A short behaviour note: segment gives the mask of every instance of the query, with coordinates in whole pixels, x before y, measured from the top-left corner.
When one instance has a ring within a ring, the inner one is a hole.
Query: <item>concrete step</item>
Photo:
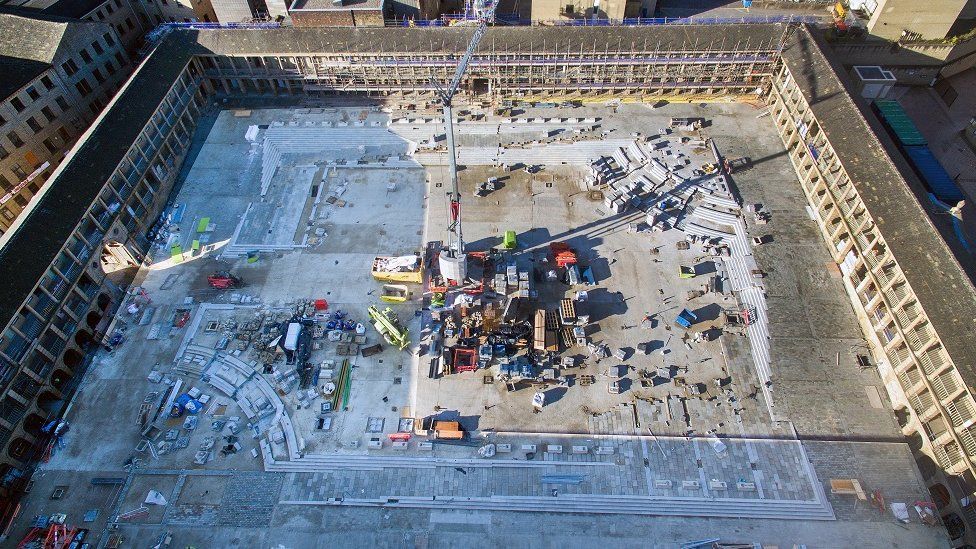
[[[830,507],[814,502],[776,502],[759,500],[756,505],[742,500],[730,500],[699,498],[672,498],[638,497],[628,500],[617,497],[565,494],[557,497],[539,497],[495,496],[490,498],[438,497],[392,496],[385,499],[345,499],[341,502],[320,501],[308,502],[295,501],[286,503],[313,505],[384,506],[418,508],[442,508],[497,511],[533,511],[569,513],[648,515],[655,516],[680,516],[795,520],[835,520]]]

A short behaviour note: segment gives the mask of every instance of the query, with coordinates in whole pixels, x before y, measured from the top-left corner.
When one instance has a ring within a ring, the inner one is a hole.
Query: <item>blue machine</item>
[[[698,319],[697,315],[687,309],[683,309],[678,315],[675,321],[676,323],[686,329],[690,328]]]

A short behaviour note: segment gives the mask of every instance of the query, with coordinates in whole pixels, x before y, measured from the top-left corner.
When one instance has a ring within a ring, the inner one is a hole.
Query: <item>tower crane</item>
[[[465,52],[458,64],[453,78],[446,88],[431,80],[442,104],[451,175],[451,183],[448,232],[449,236],[448,245],[441,250],[439,257],[439,266],[442,276],[449,281],[460,284],[466,279],[466,258],[461,227],[460,195],[458,185],[457,157],[453,123],[452,102],[472,58],[481,40],[487,32],[488,24],[494,21],[497,0],[474,0],[478,5],[473,7],[476,16],[477,26]]]

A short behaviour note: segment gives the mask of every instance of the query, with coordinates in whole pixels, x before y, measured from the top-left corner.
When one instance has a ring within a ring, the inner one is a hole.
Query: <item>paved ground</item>
[[[524,505],[540,497],[538,507],[586,513],[576,496],[598,498],[659,497],[663,515],[668,501],[707,509],[724,499],[813,502],[828,478],[860,478],[869,490],[881,489],[891,502],[926,498],[906,444],[900,440],[877,373],[854,367],[860,337],[840,282],[827,267],[828,255],[803,207],[804,199],[770,121],[746,105],[671,105],[656,112],[643,105],[623,105],[615,115],[606,106],[526,114],[541,116],[599,117],[617,140],[666,126],[668,117],[698,115],[713,121],[707,132],[728,156],[751,156],[756,167],[735,177],[745,203],[762,203],[774,216],[769,225],[750,228],[774,239],[756,250],[757,263],[767,271],[774,396],[788,424],[770,422],[745,338],[730,337],[690,350],[679,345],[669,360],[690,366],[688,376],[704,382],[730,375],[742,409],[707,399],[669,400],[670,388],[635,389],[614,400],[601,385],[587,392],[574,386],[540,416],[518,413],[525,391],[503,396],[479,380],[452,379],[424,387],[425,368],[390,349],[370,360],[356,358],[350,409],[339,414],[330,432],[314,431],[317,406],[297,411],[293,395],[283,396],[309,452],[333,455],[366,454],[348,442],[362,439],[367,418],[384,417],[388,433],[406,407],[418,417],[438,403],[479,417],[497,432],[496,441],[514,444],[513,459],[526,458],[520,444],[561,444],[566,452],[541,455],[532,467],[465,467],[424,465],[425,455],[412,450],[416,462],[376,469],[364,466],[314,472],[265,473],[250,452],[256,443],[244,432],[241,451],[197,468],[188,464],[211,418],[190,436],[188,448],[156,458],[137,450],[137,409],[149,393],[163,388],[145,379],[151,369],[166,371],[182,342],[211,343],[215,336],[167,325],[187,300],[223,303],[246,301],[277,315],[295,299],[320,297],[362,319],[376,285],[366,274],[373,254],[410,252],[421,244],[424,208],[428,209],[427,236],[435,238],[445,172],[438,164],[428,170],[425,194],[420,169],[323,169],[331,152],[286,158],[265,208],[247,218],[248,203],[261,203],[257,168],[242,137],[248,125],[269,123],[284,115],[267,111],[218,117],[177,198],[188,205],[179,239],[188,249],[198,218],[211,216],[213,253],[227,246],[240,226],[256,240],[266,222],[270,244],[309,245],[303,251],[268,255],[256,264],[228,260],[248,284],[242,291],[220,294],[206,288],[205,275],[228,262],[209,252],[175,264],[166,253],[136,281],[147,288],[158,310],[145,326],[130,318],[129,342],[113,354],[101,354],[78,394],[66,448],[41,470],[17,528],[36,513],[66,510],[75,522],[86,509],[101,509],[91,530],[101,532],[109,516],[138,508],[149,489],[160,490],[170,503],[122,524],[129,539],[147,540],[165,528],[176,533],[176,545],[307,547],[310,534],[346,546],[445,546],[460,543],[554,545],[591,537],[616,546],[647,546],[647,539],[660,540],[660,547],[709,536],[781,545],[943,547],[941,532],[914,524],[903,528],[862,504],[829,495],[836,522],[631,517],[618,514],[595,519],[569,514],[519,515],[503,511],[451,512],[451,501],[466,498]],[[580,169],[571,165],[573,149],[553,157],[546,147],[517,148],[522,158],[552,165],[538,178],[514,177],[499,194],[475,201],[470,188],[489,168],[462,171],[469,241],[485,248],[511,227],[529,247],[567,238],[596,266],[606,308],[597,335],[620,346],[668,339],[662,323],[652,335],[630,328],[646,313],[667,309],[655,288],[675,296],[686,290],[673,274],[678,252],[666,251],[663,264],[649,263],[646,248],[673,245],[672,234],[655,243],[625,232],[627,218],[610,219],[575,191]],[[539,134],[474,129],[462,136],[462,160],[490,159],[501,134],[508,143]],[[446,500],[444,510],[396,509],[398,496]],[[727,437],[725,454],[712,448],[708,438],[684,439],[689,429],[699,436],[713,430]],[[344,185],[346,207],[325,208],[317,198]],[[473,447],[436,447],[431,457],[470,458]],[[346,115],[362,121],[359,108],[302,115],[319,121]],[[50,503],[47,495],[60,484],[85,497]],[[370,500],[355,508],[329,506],[329,499]],[[629,359],[634,368],[655,367],[656,356]],[[95,476],[124,479],[123,484],[88,486]],[[597,152],[604,144],[579,144],[576,156]],[[133,474],[121,469],[131,456],[143,461]],[[613,446],[612,456],[593,456],[597,445]],[[574,443],[589,447],[586,457],[568,453]],[[401,133],[433,134],[437,128],[404,128]],[[580,481],[542,482],[554,473]],[[641,439],[596,435],[653,433]],[[348,142],[353,157],[371,153]],[[147,340],[155,324],[165,335]],[[334,351],[324,350],[314,360],[328,360]],[[672,405],[689,419],[675,421]],[[230,402],[225,417],[241,414]],[[738,482],[754,483],[755,489],[739,489]],[[724,489],[711,488],[713,480],[727,483]],[[689,493],[684,481],[699,481]],[[554,486],[562,498],[549,501]],[[389,448],[374,455],[396,456]]]

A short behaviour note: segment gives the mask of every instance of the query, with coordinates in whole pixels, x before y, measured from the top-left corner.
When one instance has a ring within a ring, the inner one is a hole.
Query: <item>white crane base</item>
[[[458,283],[463,283],[466,278],[466,254],[460,254],[456,256],[451,256],[445,251],[440,254],[439,259],[439,267],[441,275],[448,280]]]

